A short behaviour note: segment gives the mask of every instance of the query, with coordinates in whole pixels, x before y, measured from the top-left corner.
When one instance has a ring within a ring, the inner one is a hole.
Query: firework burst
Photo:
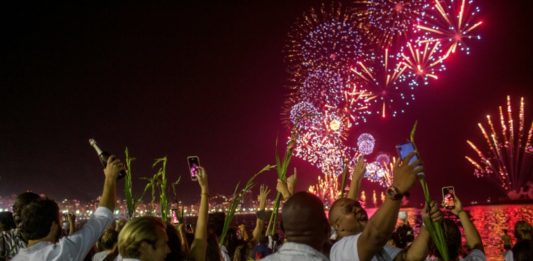
[[[486,143],[485,151],[470,140],[466,142],[470,146],[477,156],[477,160],[469,156],[464,156],[467,160],[474,168],[474,175],[477,177],[485,177],[496,183],[505,192],[517,191],[529,180],[532,173],[532,161],[531,140],[533,129],[533,121],[529,125],[529,130],[526,136],[526,126],[524,111],[525,104],[523,96],[520,100],[520,106],[517,118],[513,113],[510,96],[507,96],[507,105],[505,109],[499,105],[499,114],[500,130],[496,128],[491,115],[486,115],[486,125],[478,122],[478,126]]]
[[[327,105],[331,107],[338,107],[343,102],[344,92],[350,89],[347,77],[347,74],[342,74],[337,70],[333,70],[327,67],[319,67],[309,73],[304,79],[303,83],[298,92],[302,100],[312,103],[320,108]]]
[[[368,164],[366,169],[365,176],[366,179],[371,182],[376,183],[385,188],[392,186],[393,174],[393,167],[396,162],[396,158],[393,157],[391,161],[390,157],[386,154],[381,154],[377,156],[375,161]]]
[[[347,64],[354,61],[361,52],[364,43],[361,32],[358,28],[354,14],[338,3],[324,4],[318,9],[312,8],[301,17],[291,28],[288,37],[288,42],[285,49],[286,59],[291,77],[291,82],[295,84],[294,88],[298,88],[302,78],[306,78],[308,72],[313,71],[320,67],[327,67],[331,70],[337,70]]]
[[[308,102],[302,101],[292,106],[289,113],[289,119],[293,126],[296,126],[297,130],[308,130],[316,128],[320,123],[321,114],[314,105]]]
[[[482,24],[478,17],[480,11],[479,7],[474,6],[474,0],[432,0],[430,6],[418,23],[417,27],[424,35],[420,41],[423,42],[433,42],[438,41],[447,46],[444,58],[455,52],[457,48],[468,54],[470,51],[469,47],[465,45],[465,40],[474,39],[481,39],[480,35],[475,33],[476,29]]]
[[[406,76],[403,74],[406,73],[407,65],[401,61],[401,55],[390,55],[386,48],[384,54],[379,57],[373,54],[367,55],[365,59],[356,63],[352,70],[365,87],[376,97],[373,101],[373,105],[368,111],[369,114],[381,115],[382,118],[386,118],[388,114],[395,117],[399,114],[405,112],[404,107],[409,105],[415,98],[412,87],[406,86]]]
[[[426,1],[422,0],[363,0],[355,2],[363,6],[361,13],[359,12],[363,22],[368,25],[367,32],[369,38],[377,43],[382,47],[386,48],[390,48],[398,38],[407,39],[414,32],[416,21],[421,17]]]
[[[430,78],[435,80],[438,79],[437,73],[446,70],[443,62],[444,58],[441,54],[441,43],[437,41],[435,42],[427,42],[415,44],[408,42],[405,48],[401,51],[402,61],[408,69],[406,74],[401,76],[405,76],[410,79],[409,84],[411,86],[417,86],[421,83],[428,86]]]

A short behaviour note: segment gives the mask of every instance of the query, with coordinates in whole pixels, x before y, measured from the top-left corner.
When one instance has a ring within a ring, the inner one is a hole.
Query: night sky
[[[238,181],[242,181],[274,160],[274,144],[277,137],[286,142],[287,130],[280,117],[286,94],[287,77],[282,51],[290,25],[306,10],[320,2],[307,0],[275,1],[260,0],[217,3],[165,3],[161,4],[105,3],[63,4],[20,2],[13,6],[3,6],[0,17],[2,38],[0,81],[0,195],[16,194],[29,189],[59,200],[66,197],[89,200],[99,196],[103,179],[102,168],[87,140],[93,136],[103,148],[122,157],[126,145],[137,159],[134,163],[134,186],[139,193],[146,184],[137,177],[152,175],[151,164],[156,157],[169,156],[168,172],[171,182],[181,175],[183,181],[178,188],[180,197],[187,202],[195,201],[200,190],[188,177],[186,155],[198,155],[208,172],[211,194],[230,194]],[[478,200],[503,196],[491,182],[475,179],[464,155],[471,152],[465,142],[468,137],[480,143],[481,137],[476,125],[488,113],[495,113],[507,94],[512,94],[516,105],[519,96],[525,96],[529,122],[533,117],[533,53],[531,3],[511,5],[507,0],[478,1],[484,23],[481,29],[482,40],[471,42],[471,55],[456,55],[446,62],[447,70],[428,87],[418,89],[416,103],[401,117],[375,121],[353,130],[351,141],[364,131],[374,134],[378,151],[394,153],[394,145],[405,141],[414,120],[419,120],[417,142],[424,162],[433,197],[440,198],[440,186],[454,185],[459,197]],[[300,160],[294,160],[299,172],[298,189],[305,189],[316,182],[319,171]],[[276,173],[271,171],[257,180],[274,188]],[[415,185],[412,197],[422,199],[422,191]],[[365,183],[365,189],[376,187]]]

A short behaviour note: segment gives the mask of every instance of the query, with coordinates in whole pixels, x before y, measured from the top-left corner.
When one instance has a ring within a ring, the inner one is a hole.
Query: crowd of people
[[[30,192],[19,194],[12,208],[13,212],[0,212],[0,260],[139,260],[146,261],[179,260],[239,261],[244,260],[330,260],[334,261],[373,260],[444,260],[431,238],[429,229],[422,225],[417,235],[405,217],[403,224],[397,225],[402,199],[416,182],[418,174],[424,172],[422,162],[412,159],[417,153],[412,153],[406,158],[395,163],[392,184],[387,190],[385,200],[370,219],[358,200],[363,176],[366,168],[364,160],[360,157],[355,163],[347,196],[337,199],[327,212],[322,201],[310,192],[295,192],[296,174],[277,181],[276,191],[282,195],[283,200],[280,223],[270,222],[270,214],[265,208],[270,189],[265,186],[260,186],[257,217],[253,231],[243,224],[230,228],[221,240],[221,235],[224,227],[225,213],[208,214],[208,200],[209,194],[207,173],[201,166],[196,174],[200,190],[200,206],[194,228],[183,223],[173,224],[158,217],[150,216],[135,217],[129,220],[114,220],[113,212],[115,207],[118,173],[126,168],[116,156],[110,157],[104,170],[104,181],[99,206],[84,224],[75,224],[75,217],[71,215],[64,216],[65,223],[61,222],[60,211],[55,201]],[[444,217],[442,208],[435,202],[426,205],[421,211],[422,220],[442,223],[449,260],[486,260],[482,239],[458,197],[454,194],[454,204],[450,211],[452,218]],[[515,244],[506,231],[502,238],[502,246],[506,251],[501,260],[533,260],[533,228],[528,222],[521,221],[516,223],[514,231]]]

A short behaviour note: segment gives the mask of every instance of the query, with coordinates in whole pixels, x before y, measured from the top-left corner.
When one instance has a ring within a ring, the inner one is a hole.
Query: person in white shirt
[[[424,228],[407,252],[402,253],[401,249],[385,246],[393,231],[396,223],[403,195],[411,188],[420,173],[424,173],[422,164],[418,159],[408,164],[416,153],[412,153],[403,160],[396,163],[394,167],[394,177],[392,186],[387,191],[387,198],[371,219],[369,220],[366,212],[356,200],[353,190],[358,191],[357,185],[352,184],[348,198],[342,198],[334,202],[330,210],[329,222],[335,230],[339,240],[333,246],[330,252],[331,261],[380,260],[394,260],[397,256],[407,260],[423,260],[427,255],[427,243],[430,236]],[[355,181],[359,180],[364,170],[364,164],[359,160],[354,170]],[[442,217],[434,201],[430,207],[432,220],[437,220]]]
[[[83,260],[103,232],[105,228],[113,222],[113,212],[116,200],[116,180],[119,172],[125,169],[124,164],[114,156],[110,156],[108,160],[106,168],[104,169],[105,179],[103,189],[99,206],[91,217],[83,227],[78,231],[68,236],[58,240],[59,234],[61,227],[59,221],[59,209],[57,205],[53,200],[47,199],[43,199],[32,203],[25,207],[22,212],[22,217],[21,230],[23,235],[28,241],[27,247],[20,250],[18,254],[12,259],[13,261],[32,260]]]
[[[329,259],[322,253],[325,244],[328,239],[330,228],[324,210],[323,202],[313,194],[306,192],[298,192],[289,197],[282,209],[281,225],[286,237],[286,241],[278,251],[262,259],[266,261],[288,260],[301,261],[307,260],[316,261],[326,261]]]

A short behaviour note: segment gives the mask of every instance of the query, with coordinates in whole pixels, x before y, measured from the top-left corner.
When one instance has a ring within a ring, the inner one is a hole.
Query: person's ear
[[[60,236],[60,235],[59,231],[60,233],[59,224],[55,221],[51,224],[48,236],[50,239],[58,241],[56,240],[58,240]]]

